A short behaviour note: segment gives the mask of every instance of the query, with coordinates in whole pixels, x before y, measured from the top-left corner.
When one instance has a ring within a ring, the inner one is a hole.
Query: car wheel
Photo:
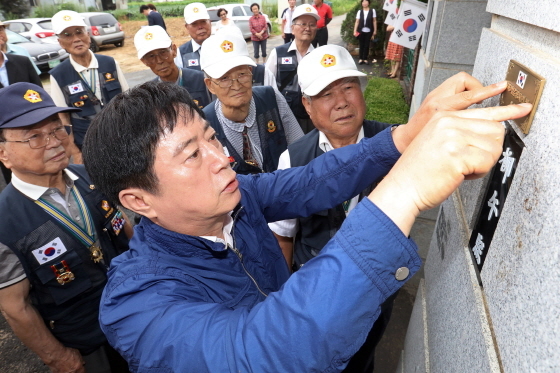
[[[99,46],[92,40],[90,44],[90,45],[89,49],[93,52],[95,53],[99,51]]]
[[[123,47],[124,45],[124,41],[124,40],[117,43],[114,44],[116,48],[117,47]]]

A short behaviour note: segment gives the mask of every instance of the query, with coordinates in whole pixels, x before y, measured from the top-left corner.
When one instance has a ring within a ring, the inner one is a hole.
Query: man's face
[[[210,20],[206,19],[207,20],[198,20],[190,24],[184,24],[191,37],[195,42],[201,45],[211,34],[211,24]]]
[[[209,123],[196,114],[195,118],[188,122],[180,112],[174,132],[167,133],[159,140],[155,153],[154,171],[158,180],[158,195],[151,195],[153,209],[158,223],[168,229],[180,232],[185,232],[177,226],[178,222],[201,225],[206,221],[226,214],[235,208],[241,197],[236,178],[236,174],[229,165],[229,160]]]
[[[288,0],[289,6],[290,8],[294,8],[296,3],[296,0]]]
[[[6,45],[8,40],[6,32],[5,33],[6,26],[0,26],[0,50],[3,50],[4,46]]]
[[[42,177],[46,175],[55,175],[68,166],[69,162],[69,156],[66,152],[65,147],[69,144],[70,138],[60,141],[51,134],[46,146],[38,149],[32,149],[28,143],[12,142],[6,142],[0,143],[0,160],[19,177],[23,180],[30,182],[38,177]],[[4,137],[8,141],[20,141],[30,139],[38,135],[51,133],[56,128],[62,126],[57,113],[34,125],[25,127],[3,130]]]
[[[143,15],[147,16],[151,11],[150,9],[145,9],[142,11]]]
[[[322,4],[323,2],[323,0],[313,0],[314,5],[318,6]]]
[[[177,49],[176,45],[172,44],[170,48],[163,48],[154,50],[149,52],[145,55],[141,59],[143,63],[151,69],[153,73],[160,77],[163,80],[167,80],[170,76],[174,76],[178,69],[174,62],[174,58],[176,57],[177,53]]]
[[[90,44],[90,38],[85,28],[81,26],[74,26],[64,29],[58,36],[58,41],[61,47],[73,56],[82,56],[90,52],[88,51]]]
[[[251,67],[244,65],[233,68],[221,77],[217,79],[207,78],[205,80],[206,85],[211,93],[215,94],[224,106],[236,108],[244,107],[249,104],[252,97],[252,79],[245,83],[240,83],[237,79],[244,74],[251,74]],[[219,82],[223,80],[227,80],[230,79],[236,79],[231,86],[227,88],[223,88],[219,86]]]
[[[308,42],[312,42],[315,37],[317,29],[317,22],[315,18],[311,16],[307,15],[302,15],[294,20],[292,26],[292,32],[296,40]]]
[[[304,98],[303,103],[313,122],[316,128],[326,134],[329,139],[334,138],[341,139],[350,138],[356,136],[359,132],[364,120],[366,109],[365,103],[358,78],[343,78],[332,83],[317,95],[312,98],[311,102]]]

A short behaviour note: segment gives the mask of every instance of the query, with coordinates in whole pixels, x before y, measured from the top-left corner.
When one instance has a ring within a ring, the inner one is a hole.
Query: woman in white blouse
[[[226,9],[222,8],[218,9],[217,14],[220,18],[220,19],[221,20],[216,23],[216,31],[222,28],[230,26],[236,26],[234,22],[230,19],[227,16],[228,13]]]

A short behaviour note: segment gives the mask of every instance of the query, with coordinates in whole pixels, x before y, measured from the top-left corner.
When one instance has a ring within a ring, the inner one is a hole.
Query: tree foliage
[[[8,20],[9,19],[25,18],[29,15],[30,9],[29,0],[0,0],[0,10]]]

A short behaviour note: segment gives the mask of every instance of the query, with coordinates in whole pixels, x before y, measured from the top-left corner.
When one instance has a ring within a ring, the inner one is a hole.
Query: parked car
[[[57,44],[39,43],[35,43],[20,35],[10,30],[5,30],[8,37],[8,43],[17,45],[26,49],[29,53],[33,61],[41,71],[46,72],[60,63],[69,57],[69,54]]]
[[[28,19],[21,19],[5,21],[4,22],[9,30],[17,33],[34,42],[43,43],[54,44],[58,45],[57,37],[52,29],[51,18],[30,18]]]
[[[249,27],[249,19],[253,14],[248,4],[227,4],[219,6],[215,6],[207,8],[210,18],[212,25],[212,34],[216,33],[215,32],[216,24],[220,19],[217,14],[217,9],[223,8],[228,11],[228,17],[234,22],[236,26],[240,28],[245,39],[251,38],[251,33]],[[268,27],[269,35],[272,28],[269,16],[263,13],[267,23]]]
[[[117,47],[122,47],[124,44],[125,35],[120,24],[112,14],[100,12],[89,12],[85,13],[78,13],[84,17],[88,32],[91,38],[90,48],[93,52],[97,52],[102,45],[114,44]]]

